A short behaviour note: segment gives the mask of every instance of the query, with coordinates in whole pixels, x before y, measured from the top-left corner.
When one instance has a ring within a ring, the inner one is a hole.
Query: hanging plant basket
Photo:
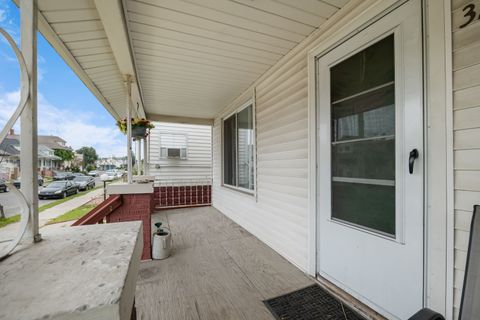
[[[148,136],[150,129],[154,128],[154,125],[149,121],[145,119],[141,118],[136,118],[135,120],[133,117],[131,121],[132,125],[132,136],[135,140],[142,139]],[[127,122],[126,118],[121,120],[117,121],[117,125],[122,133],[126,134],[127,132]]]
[[[147,136],[147,127],[137,127],[133,128],[132,126],[132,137],[136,139],[141,139]]]

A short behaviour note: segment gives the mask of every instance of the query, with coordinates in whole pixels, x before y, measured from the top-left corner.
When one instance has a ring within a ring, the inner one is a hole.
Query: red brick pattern
[[[211,205],[211,185],[197,185],[195,186],[162,186],[154,188],[154,196],[155,208],[158,209],[182,207],[205,205]]]
[[[142,256],[142,260],[151,259],[151,215],[153,212],[154,206],[152,194],[124,194],[122,197],[123,204],[109,215],[106,217],[107,223],[130,221],[143,221],[143,238],[144,246]]]

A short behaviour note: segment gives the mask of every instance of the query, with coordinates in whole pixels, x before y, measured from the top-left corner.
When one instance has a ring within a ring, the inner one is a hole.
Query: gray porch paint
[[[136,302],[138,319],[274,319],[261,301],[313,284],[313,280],[299,270],[263,243],[211,206],[202,208],[169,210],[152,216],[152,223],[160,220],[168,224],[172,232],[173,248],[172,256],[165,260],[145,262],[141,264],[137,283]]]

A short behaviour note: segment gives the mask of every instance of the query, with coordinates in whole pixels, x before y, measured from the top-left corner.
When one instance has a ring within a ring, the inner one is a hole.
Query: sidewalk
[[[40,228],[46,225],[46,223],[50,220],[79,207],[95,198],[100,197],[103,193],[103,188],[98,189],[90,192],[82,196],[73,199],[48,209],[44,211],[39,214],[39,224]]]
[[[40,228],[44,227],[48,222],[50,220],[79,207],[95,198],[100,197],[103,193],[103,188],[98,189],[90,192],[82,196],[77,197],[51,208],[39,213],[39,224]],[[0,249],[8,244],[8,242],[14,238],[19,229],[20,223],[14,223],[1,228],[0,229]]]

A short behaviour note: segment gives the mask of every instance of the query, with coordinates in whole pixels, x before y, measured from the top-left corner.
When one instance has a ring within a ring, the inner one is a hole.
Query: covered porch
[[[109,198],[87,219],[89,223],[143,221],[143,253],[135,293],[136,315],[141,319],[269,319],[273,317],[262,301],[318,282],[368,318],[406,319],[423,307],[432,308],[451,320],[458,316],[468,234],[469,210],[480,197],[479,164],[478,131],[480,127],[478,97],[480,55],[469,55],[471,47],[480,48],[475,37],[480,22],[465,22],[462,10],[470,7],[469,1],[403,0],[294,0],[114,0],[17,0],[23,16],[22,47],[31,81],[22,116],[22,138],[28,148],[36,151],[36,27],[116,120],[126,119],[127,180],[123,183],[108,185]],[[152,142],[146,137],[136,144],[137,176],[133,176],[132,118],[211,126],[212,185],[162,189],[151,175]],[[161,261],[150,261],[153,223],[161,221],[172,231],[173,256]],[[29,223],[24,226],[30,242],[40,242],[35,183],[25,189]],[[38,154],[23,151],[22,181],[35,181]],[[129,293],[123,309],[132,310],[133,292]],[[192,204],[206,206],[197,208],[169,209]],[[162,193],[172,198],[162,203]]]
[[[255,237],[213,207],[166,210],[152,215],[152,222],[161,221],[171,229],[173,240],[173,252],[170,258],[160,261],[146,261],[141,264],[137,281],[136,304],[138,319],[216,319],[220,320],[233,319],[275,319],[262,301],[303,288],[314,283],[313,279],[301,271]]]

